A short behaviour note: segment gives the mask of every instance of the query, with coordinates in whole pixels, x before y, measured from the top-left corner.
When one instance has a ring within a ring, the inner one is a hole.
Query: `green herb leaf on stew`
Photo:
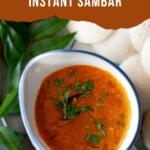
[[[86,138],[88,142],[95,144],[98,144],[100,141],[100,137],[96,135],[88,133],[87,134]]]
[[[87,111],[94,111],[93,108],[89,107],[91,106],[82,107],[80,108],[72,104],[68,104],[69,96],[70,96],[70,92],[69,91],[65,91],[63,97],[62,96],[63,111],[64,115],[64,119],[73,119],[74,118],[81,113]]]
[[[67,104],[70,94],[70,92],[69,91],[65,91],[64,94],[63,98],[63,102],[66,102]]]
[[[103,128],[104,128],[102,123],[98,120],[99,121],[96,121],[97,130],[105,137],[107,136],[107,135]]]
[[[81,113],[87,111],[92,111],[93,113],[94,109],[92,107],[88,106],[84,107],[81,107],[80,110]]]
[[[94,86],[92,81],[91,80],[87,80],[89,81],[86,81],[82,83],[79,81],[76,82],[72,87],[74,90],[80,93],[82,93],[83,97],[84,96],[90,93]]]
[[[80,108],[72,104],[69,104],[67,107],[67,119],[73,119],[78,115],[81,113],[85,112],[86,111],[94,111],[94,109],[89,106],[83,107]]]
[[[73,90],[80,92],[81,88],[81,83],[82,82],[78,81],[72,86]]]
[[[58,86],[62,85],[64,83],[64,79],[56,78],[53,80],[55,85]]]
[[[67,107],[67,119],[73,119],[79,114],[79,110],[75,105],[69,104]]]
[[[69,100],[70,93],[69,91],[65,91],[63,97],[62,95],[62,99],[61,100],[55,99],[57,98],[52,98],[53,101],[55,105],[63,108],[63,115],[64,119],[73,119],[81,113],[85,112],[86,111],[93,111],[95,110],[91,107],[90,106],[82,107],[81,108],[76,106],[77,105],[69,104],[68,100]]]
[[[56,106],[61,106],[62,107],[63,106],[63,102],[55,98],[51,98],[53,102]]]
[[[81,88],[82,90],[82,92],[90,92],[93,88],[93,82],[90,80],[89,80],[84,83],[83,84]]]
[[[70,94],[70,92],[69,91],[65,91],[64,95],[62,97],[63,107],[64,119],[67,119],[67,105]]]

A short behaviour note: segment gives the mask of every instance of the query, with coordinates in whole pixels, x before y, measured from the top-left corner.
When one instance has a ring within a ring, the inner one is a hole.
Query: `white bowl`
[[[40,55],[32,59],[26,66],[21,78],[19,88],[19,99],[21,111],[21,115],[25,128],[30,139],[32,143],[37,150],[44,150],[48,149],[48,147],[43,140],[39,136],[37,128],[36,128],[34,112],[36,98],[38,90],[43,79],[49,74],[57,70],[68,66],[75,65],[85,64],[95,66],[99,68],[101,68],[108,71],[118,79],[124,87],[128,95],[130,103],[131,109],[131,118],[129,128],[127,132],[127,134],[122,143],[119,149],[122,150],[126,150],[130,148],[133,144],[135,141],[140,129],[141,115],[140,105],[136,90],[127,76],[122,70],[110,61],[107,59],[101,56],[94,53],[84,51],[76,50],[58,50],[56,51],[48,52]]]

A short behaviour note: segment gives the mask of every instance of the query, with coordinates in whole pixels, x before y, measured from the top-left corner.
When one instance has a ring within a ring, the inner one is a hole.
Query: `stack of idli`
[[[136,51],[132,45],[131,41],[129,37],[129,34],[127,29],[120,29],[116,30],[110,37],[108,37],[105,41],[97,43],[93,45],[93,49],[98,53],[108,58],[114,62],[119,64],[124,60],[133,54],[137,52]]]
[[[150,134],[149,130],[150,124],[150,18],[138,25],[127,29],[122,28],[115,30],[110,29],[106,29],[95,24],[90,22],[84,21],[70,21],[67,29],[71,32],[77,32],[75,38],[77,42],[76,43],[74,49],[80,49],[95,52],[103,56],[120,65],[120,67],[129,77],[135,86],[138,92],[142,106],[143,120],[142,136],[145,144],[148,149],[150,149]]]

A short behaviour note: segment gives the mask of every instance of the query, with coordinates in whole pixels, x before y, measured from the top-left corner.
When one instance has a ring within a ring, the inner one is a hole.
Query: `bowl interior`
[[[104,58],[96,54],[91,53],[83,51],[67,51],[63,50],[65,51],[59,51],[49,52],[36,57],[36,58],[32,59],[27,65],[22,75],[19,88],[19,95],[21,111],[21,115],[27,132],[33,144],[37,150],[47,149],[46,148],[47,146],[39,136],[36,126],[35,121],[34,111],[36,98],[40,85],[43,79],[49,74],[61,68],[62,68],[73,65],[80,65],[82,64],[91,65],[108,71],[116,77],[122,84],[126,90],[127,93],[130,101],[131,111],[131,119],[128,132],[120,148],[121,149],[127,149],[132,144],[135,139],[136,134],[137,136],[140,120],[140,114],[138,97],[137,96],[133,86],[125,74],[113,64],[111,62]]]

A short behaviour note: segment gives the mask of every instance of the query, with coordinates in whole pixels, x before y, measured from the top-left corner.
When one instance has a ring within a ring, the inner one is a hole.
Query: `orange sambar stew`
[[[35,113],[36,123],[39,133],[42,138],[52,150],[117,150],[119,146],[124,138],[127,132],[129,124],[130,118],[130,106],[128,98],[126,93],[123,87],[115,77],[108,72],[98,68],[92,66],[84,65],[74,65],[76,66],[67,67],[52,73],[45,78],[42,83],[37,97],[35,109]]]

